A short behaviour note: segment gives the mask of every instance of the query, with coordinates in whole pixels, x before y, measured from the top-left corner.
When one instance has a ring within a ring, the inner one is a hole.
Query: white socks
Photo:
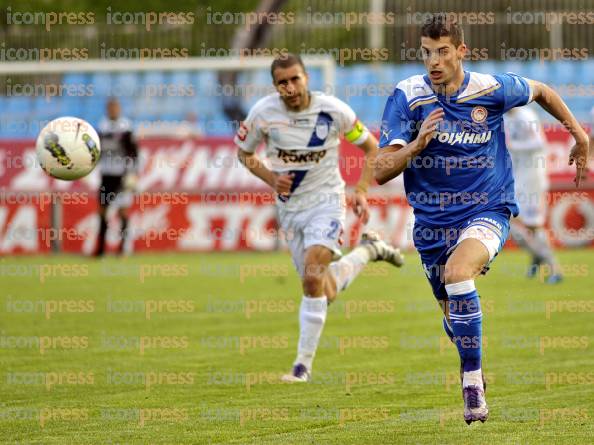
[[[304,295],[301,303],[299,319],[300,323],[300,335],[297,356],[295,364],[300,363],[304,365],[311,372],[313,360],[316,352],[327,314],[328,301],[326,296],[315,298],[311,298]],[[370,255],[369,250],[363,247],[357,247],[348,254],[344,256],[339,260],[331,263],[329,267],[330,272],[334,278],[336,283],[337,292],[344,291],[370,260]]]
[[[479,388],[483,388],[483,382],[481,369],[478,370],[466,372],[463,373],[463,387],[465,388],[469,386],[478,386]]]
[[[300,314],[299,318],[300,324],[300,335],[297,356],[295,364],[300,363],[306,366],[311,373],[312,364],[327,315],[327,297],[311,298],[304,295],[300,307]]]
[[[348,254],[342,257],[340,260],[333,262],[329,265],[329,269],[335,280],[337,293],[346,289],[361,271],[366,264],[370,261],[370,255],[369,250],[364,247],[357,247]]]

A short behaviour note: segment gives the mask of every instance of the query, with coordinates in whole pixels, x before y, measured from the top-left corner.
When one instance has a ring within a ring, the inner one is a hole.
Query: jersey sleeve
[[[502,87],[503,112],[505,113],[512,108],[526,105],[532,101],[532,89],[529,84],[527,79],[513,73],[505,73],[494,77],[501,83]]]
[[[382,118],[380,139],[378,147],[383,148],[387,146],[399,144],[405,146],[413,140],[413,133],[412,129],[415,128],[412,114],[409,109],[406,97],[403,91],[397,88],[387,101]]]
[[[261,127],[261,121],[258,112],[253,108],[252,108],[243,122],[241,122],[238,130],[234,138],[234,143],[242,150],[249,153],[254,153],[259,144],[264,140],[264,134]]]
[[[339,123],[340,131],[344,136],[347,141],[356,145],[360,145],[366,141],[369,136],[369,132],[365,125],[358,119],[353,109],[347,104],[341,101],[337,100],[337,105],[339,113]]]

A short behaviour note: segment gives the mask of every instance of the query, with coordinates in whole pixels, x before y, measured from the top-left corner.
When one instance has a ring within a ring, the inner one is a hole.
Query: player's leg
[[[542,264],[546,267],[545,271],[549,277],[547,282],[554,283],[561,281],[560,267],[553,254],[547,233],[544,228],[546,218],[548,182],[545,164],[545,156],[540,152],[524,154],[526,168],[514,170],[516,185],[516,196],[520,209],[520,214],[518,218],[521,224],[514,220],[510,232],[516,242],[531,253],[532,259],[527,274],[530,278],[536,276]]]
[[[303,294],[299,311],[299,322],[300,328],[297,354],[291,374],[283,376],[283,380],[289,382],[305,382],[310,379],[314,359],[327,315],[328,300],[325,292],[328,267],[335,253],[327,247],[320,245],[314,245],[307,248],[304,253],[302,271],[302,284]]]
[[[305,262],[306,250],[304,244],[304,238],[303,229],[307,215],[302,213],[279,210],[278,219],[282,236],[287,242],[295,268],[301,279],[302,283],[305,275]],[[311,362],[307,368],[301,361],[308,361],[303,358],[311,350],[310,344],[301,338],[310,337],[309,332],[313,320],[313,329],[316,329],[317,322],[322,318],[325,322],[325,310],[320,317],[313,316],[311,320],[307,315],[311,309],[320,309],[320,307],[314,307],[308,304],[310,300],[303,294],[299,310],[300,337],[297,348],[297,355],[291,373],[282,376],[282,380],[286,382],[305,382],[309,381],[311,374]]]
[[[527,228],[531,233],[537,244],[541,255],[548,270],[546,272],[550,274],[546,281],[550,284],[555,284],[562,280],[561,268],[555,257],[551,246],[549,237],[545,227],[547,205],[547,194],[549,186],[545,162],[546,162],[546,157],[544,153],[537,155],[535,174],[534,189],[533,193],[536,195],[535,204],[536,208],[534,212],[535,216],[533,221],[526,221]]]
[[[129,207],[120,207],[118,210],[118,215],[120,219],[121,223],[121,238],[120,243],[118,249],[118,253],[123,253],[125,249],[126,244],[128,240],[128,229],[129,211]]]
[[[534,173],[536,168],[536,159],[531,153],[511,152],[512,162],[515,185],[515,196],[520,211],[518,217],[512,221],[510,229],[510,234],[514,241],[522,248],[528,251],[532,258],[526,275],[530,278],[535,276],[542,261],[542,257],[537,242],[525,225],[527,221],[533,220],[538,211],[538,206],[533,205],[538,192],[535,188],[535,182],[537,178]]]
[[[515,220],[511,222],[510,234],[513,239],[518,245],[520,247],[528,251],[531,256],[531,264],[528,269],[527,274],[529,278],[535,277],[543,260],[539,247],[532,233],[520,222]]]
[[[300,334],[297,355],[293,368],[292,374],[283,376],[283,380],[293,382],[308,381],[311,375],[313,361],[326,318],[329,294],[332,299],[336,294],[336,284],[333,277],[329,272],[329,265],[334,258],[340,257],[339,245],[344,222],[344,208],[339,199],[332,202],[326,203],[301,212],[281,212],[279,215],[283,231],[293,231],[289,244],[295,265],[302,279],[303,296],[300,307]]]
[[[98,195],[98,199],[99,209],[98,213],[99,217],[99,229],[96,249],[94,255],[98,257],[103,255],[105,250],[105,242],[107,230],[107,210],[113,198],[114,190],[113,181],[111,177],[107,176],[102,176],[101,182]]]
[[[355,279],[365,266],[371,261],[385,261],[390,263],[397,267],[401,267],[404,263],[404,258],[400,250],[382,240],[376,232],[367,232],[363,234],[361,243],[350,252],[342,257],[338,260],[331,263],[328,269],[328,275],[326,281],[326,292],[329,302],[334,301],[338,292],[345,290]]]
[[[130,209],[133,203],[133,195],[132,191],[121,188],[118,191],[117,197],[114,202],[114,204],[118,209],[118,213],[121,223],[121,229],[120,233],[121,238],[118,250],[120,254],[125,252],[130,253],[132,249],[132,245],[131,242],[133,237],[130,236],[129,229],[129,221]]]
[[[547,268],[543,272],[543,276],[548,275],[546,281],[550,284],[556,284],[562,280],[561,268],[552,250],[548,234],[543,226],[527,226],[526,228],[535,246],[536,255],[533,258],[532,264],[537,264],[541,267]],[[536,271],[534,271],[534,276],[538,272],[538,266]]]
[[[314,358],[327,315],[328,302],[336,297],[337,289],[335,275],[330,271],[330,267],[339,263],[338,268],[349,269],[347,277],[351,282],[369,260],[376,260],[382,255],[387,256],[381,249],[391,251],[391,247],[378,239],[358,247],[348,255],[346,261],[340,260],[331,264],[332,259],[336,256],[332,246],[317,244],[309,246],[305,251],[302,281],[303,291],[303,296],[300,308],[300,336],[296,361],[294,366],[300,370],[304,368],[310,375]],[[330,224],[330,229],[334,226]]]
[[[485,421],[488,415],[488,410],[484,393],[485,387],[482,375],[482,314],[479,296],[473,280],[481,273],[485,273],[489,264],[502,248],[509,233],[509,211],[484,213],[470,220],[459,237],[455,248],[445,263],[444,276],[445,290],[447,294],[450,325],[461,361],[463,382],[464,416],[467,423],[478,420]]]
[[[484,384],[482,374],[482,315],[479,296],[475,286],[474,280],[488,263],[490,256],[488,251],[482,242],[474,238],[467,238],[458,245],[446,263],[444,274],[445,288],[448,295],[448,314],[454,342],[458,350],[461,361],[463,394],[465,405],[464,419],[469,423],[477,420],[486,421],[488,410],[484,396]]]

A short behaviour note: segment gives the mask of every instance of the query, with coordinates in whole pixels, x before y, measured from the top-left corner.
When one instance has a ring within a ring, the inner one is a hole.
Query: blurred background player
[[[544,226],[546,218],[547,204],[548,180],[546,168],[546,139],[543,133],[541,122],[536,114],[529,106],[510,109],[504,116],[504,127],[506,138],[506,144],[510,152],[515,183],[515,195],[520,211],[519,215],[511,222],[510,233],[514,240],[523,248],[529,251],[533,257],[527,273],[530,278],[536,276],[541,266],[545,266],[546,283],[552,284],[560,282],[562,278],[559,265],[554,256],[550,243],[548,234]]]
[[[94,256],[102,256],[105,251],[105,242],[108,218],[107,211],[110,206],[116,207],[121,224],[121,240],[117,253],[122,253],[126,245],[128,230],[128,210],[132,204],[133,198],[132,194],[136,186],[137,178],[136,172],[137,168],[138,148],[134,136],[131,124],[129,120],[121,116],[121,107],[119,101],[114,98],[110,98],[107,103],[107,115],[101,120],[98,130],[101,142],[102,152],[98,167],[101,177],[101,185],[99,191],[99,209],[100,223],[97,248]]]
[[[591,147],[594,142],[594,107],[592,107],[590,111],[590,145]]]
[[[345,139],[361,148],[365,154],[365,162],[354,196],[354,210],[364,225],[369,220],[369,211],[366,197],[367,189],[372,179],[372,164],[377,152],[377,140],[358,119],[350,107],[335,97],[316,92],[310,92],[308,88],[308,76],[300,56],[290,54],[274,60],[270,69],[277,93],[266,96],[255,104],[242,124],[235,138],[240,161],[254,174],[275,190],[277,194],[276,202],[281,230],[286,237],[294,264],[302,280],[303,296],[299,312],[300,332],[297,355],[291,373],[282,377],[286,382],[306,382],[310,380],[313,361],[326,318],[328,302],[332,302],[338,293],[346,288],[369,261],[387,261],[399,267],[404,263],[399,250],[380,240],[378,234],[364,233],[362,243],[342,258],[339,248],[345,217],[345,185],[339,170],[339,136],[344,135]],[[270,170],[254,152],[261,142],[266,142],[266,158],[271,164]]]

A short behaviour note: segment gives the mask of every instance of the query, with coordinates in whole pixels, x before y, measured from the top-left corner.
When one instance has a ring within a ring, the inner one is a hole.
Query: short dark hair
[[[301,66],[304,72],[305,71],[305,67],[303,62],[300,56],[296,54],[290,53],[285,53],[275,58],[271,65],[271,75],[274,81],[274,73],[275,69],[280,68],[288,68],[292,66],[297,64]]]
[[[440,13],[433,14],[426,20],[421,29],[421,36],[437,40],[441,37],[450,37],[452,44],[457,47],[464,42],[464,34],[462,28],[456,23],[455,14]]]

